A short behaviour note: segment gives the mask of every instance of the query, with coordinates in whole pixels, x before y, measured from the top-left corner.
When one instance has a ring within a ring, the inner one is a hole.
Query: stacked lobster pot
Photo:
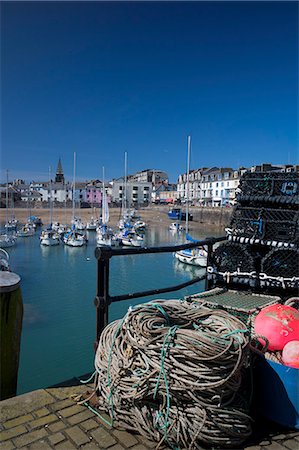
[[[215,250],[211,263],[208,269],[209,277],[218,285],[228,285],[238,288],[242,288],[278,294],[285,299],[298,294],[299,280],[299,215],[298,174],[293,172],[289,173],[277,172],[260,172],[256,173],[246,172],[241,178],[237,196],[237,203],[231,219],[230,227],[226,229],[228,242],[221,245]]]

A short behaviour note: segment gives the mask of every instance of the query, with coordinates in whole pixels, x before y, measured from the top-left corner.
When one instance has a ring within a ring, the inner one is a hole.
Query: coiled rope
[[[199,448],[201,443],[226,447],[234,447],[244,441],[251,433],[251,420],[248,414],[248,406],[244,397],[244,369],[249,365],[250,343],[249,334],[244,323],[224,310],[211,310],[194,301],[164,300],[156,300],[130,309],[123,319],[113,322],[107,326],[101,335],[95,359],[95,366],[97,373],[96,387],[99,398],[99,408],[108,411],[114,425],[138,432],[158,442],[157,449],[162,443],[174,448],[191,449]]]

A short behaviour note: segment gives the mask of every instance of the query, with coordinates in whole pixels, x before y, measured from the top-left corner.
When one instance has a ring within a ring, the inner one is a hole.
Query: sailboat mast
[[[49,166],[49,189],[50,193],[49,198],[50,214],[50,228],[52,225],[52,190],[51,173],[51,166]]]
[[[6,170],[6,226],[8,223],[8,170]]]
[[[125,190],[124,195],[124,205],[126,210],[127,206],[127,152],[125,152],[125,187],[124,192]]]
[[[105,186],[104,177],[105,175],[104,170],[104,166],[102,169],[103,178],[102,181],[102,221],[103,223],[104,213],[105,197]]]
[[[74,221],[75,215],[75,185],[76,167],[76,152],[74,152],[73,172],[73,179],[72,196],[72,217]]]
[[[191,136],[188,136],[188,143],[187,162],[187,174],[186,193],[186,234],[188,234],[189,215],[189,182],[190,166],[190,162],[191,144]]]

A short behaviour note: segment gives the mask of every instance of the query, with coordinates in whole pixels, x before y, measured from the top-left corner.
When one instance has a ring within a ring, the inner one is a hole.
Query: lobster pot
[[[257,173],[247,172],[240,178],[239,192],[239,196],[238,200],[241,202],[248,202],[250,197],[255,199],[256,203],[263,202],[271,202],[292,205],[298,204],[298,174],[294,172],[289,173],[277,172],[259,172]]]
[[[223,309],[233,316],[237,318],[245,324],[250,332],[253,332],[254,326],[254,321],[255,317],[262,308],[281,302],[281,298],[279,296],[275,296],[263,294],[257,294],[247,291],[242,291],[217,287],[211,290],[185,297],[186,300],[198,303],[203,307],[206,307],[212,310],[215,309]]]
[[[298,290],[299,286],[299,250],[294,248],[279,248],[277,249],[273,249],[262,259],[260,279],[261,287],[270,287],[277,288]]]
[[[250,288],[254,288],[258,286],[258,278],[261,267],[261,260],[269,251],[269,247],[258,245],[252,245],[228,242],[221,245],[215,250],[212,256],[211,264],[208,268],[208,279],[211,280],[218,285],[229,285],[232,287],[235,285],[242,286]]]
[[[295,210],[281,209],[257,208],[237,206],[234,212],[231,220],[230,237],[233,241],[248,243],[259,243],[263,245],[280,246],[289,246],[297,244],[299,240],[298,225],[299,212]]]
[[[268,359],[263,356],[257,355],[254,371],[254,376],[255,384],[254,389],[255,397],[254,401],[256,410],[260,415],[281,425],[291,428],[299,429],[299,398],[298,394],[299,378],[299,369],[288,367]]]

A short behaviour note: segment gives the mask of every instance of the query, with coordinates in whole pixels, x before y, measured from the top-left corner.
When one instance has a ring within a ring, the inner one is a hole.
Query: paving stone
[[[7,442],[0,443],[0,446],[1,450],[10,450],[15,449],[15,448],[14,444],[10,441],[5,441]]]
[[[61,420],[58,421],[49,425],[48,430],[52,433],[54,433],[62,430],[66,428],[66,424]]]
[[[29,421],[34,419],[32,415],[33,414],[27,414],[18,417],[14,419],[12,419],[8,421],[3,424],[6,429],[12,428],[25,423],[29,422]]]
[[[73,396],[77,396],[81,394],[86,392],[88,388],[84,385],[79,385],[81,386],[60,387],[56,388],[47,388],[46,391],[52,396],[59,400],[68,399],[66,398],[70,399]]]
[[[48,437],[49,440],[52,445],[55,445],[61,442],[66,439],[64,435],[60,432],[54,434]]]
[[[247,447],[243,450],[260,450],[261,448],[261,446],[249,446],[251,447]]]
[[[57,449],[60,450],[72,450],[77,448],[68,440],[61,443],[56,446],[55,445],[55,450]]]
[[[109,447],[109,450],[124,450],[125,448],[126,447],[122,447],[120,444],[117,444],[112,447]]]
[[[49,424],[56,421],[58,417],[53,414],[49,414],[49,415],[35,420],[29,423],[30,428],[32,429],[48,425]]]
[[[269,440],[264,440],[258,443],[260,444],[258,445],[263,446],[267,446],[271,444],[271,441]]]
[[[285,441],[284,440],[283,445],[286,447],[291,450],[298,450],[299,446],[297,441],[294,439],[289,439]]]
[[[109,415],[105,413],[100,412],[101,417],[97,416],[95,416],[99,424],[100,424],[107,429],[110,430],[112,429],[111,423],[111,419]]]
[[[280,444],[276,442],[272,442],[271,444],[265,447],[261,447],[264,448],[266,448],[268,450],[285,450],[285,447],[284,447]]]
[[[97,422],[93,419],[90,419],[83,422],[79,425],[85,430],[83,431],[88,431],[92,429],[97,428],[99,426]]]
[[[30,446],[30,450],[52,450],[51,446],[43,440],[40,440]]]
[[[8,440],[27,432],[27,430],[24,425],[20,425],[20,426],[15,427],[8,430],[2,431],[0,434],[0,440],[1,442],[7,440]]]
[[[99,443],[100,447],[105,449],[117,443],[116,439],[112,436],[103,428],[99,427],[91,433],[91,436]]]
[[[42,429],[31,432],[14,439],[13,441],[18,448],[30,444],[47,436],[47,432],[46,429],[42,428]]]
[[[277,435],[271,437],[272,441],[275,440],[275,441],[278,440],[282,440],[286,439],[286,435],[284,434],[281,434]]]
[[[98,450],[100,448],[95,442],[91,441],[90,443],[86,444],[85,445],[81,447],[81,449],[88,450]],[[112,448],[110,446],[109,450]]]
[[[138,445],[131,448],[131,450],[147,450],[147,449],[144,445],[140,444],[138,444]]]
[[[82,412],[82,406],[80,405],[74,405],[68,408],[63,409],[59,411],[58,412],[59,415],[65,418],[69,417],[76,414],[80,412]]]
[[[72,406],[76,403],[72,400],[70,399],[66,399],[64,400],[54,402],[56,403],[51,404],[51,408],[53,411],[57,411],[61,410],[70,406]]]
[[[45,408],[38,409],[37,411],[34,411],[34,415],[38,418],[44,417],[45,416],[51,413],[50,412],[47,408],[43,407]]]
[[[115,430],[113,433],[116,437],[121,443],[124,447],[129,448],[137,444],[138,444],[138,440],[131,434],[126,431]]]
[[[77,446],[80,446],[89,442],[90,440],[88,436],[77,426],[75,426],[73,427],[65,430],[68,435]]]
[[[1,401],[1,417],[2,421],[6,421],[20,416],[20,411],[23,415],[29,413],[35,410],[37,410],[51,403],[55,402],[55,398],[44,390],[40,389],[35,391],[15,397],[10,398],[6,400]]]
[[[148,448],[155,448],[157,445],[158,444],[154,441],[148,439],[143,436],[140,435],[136,436],[139,442],[140,440],[141,444]]]
[[[78,414],[72,416],[67,419],[67,422],[71,425],[75,425],[88,419],[94,416],[94,415],[91,411],[87,410],[85,411],[83,411]]]

